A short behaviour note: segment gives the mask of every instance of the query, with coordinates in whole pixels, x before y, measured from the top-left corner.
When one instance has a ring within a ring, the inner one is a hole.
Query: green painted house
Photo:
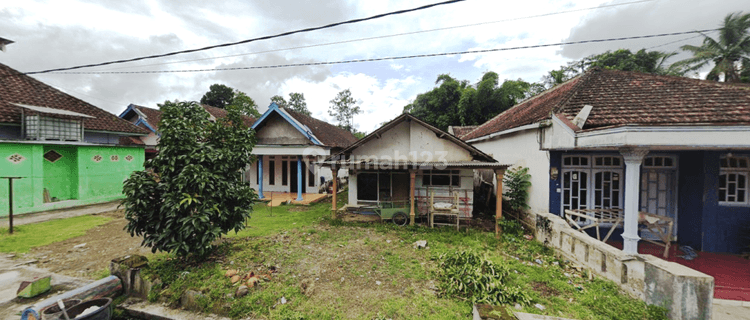
[[[122,183],[134,170],[142,170],[145,156],[144,145],[140,137],[148,135],[147,131],[103,110],[38,81],[7,66],[0,64],[0,109],[0,177],[14,176],[23,178],[13,182],[14,214],[34,212],[110,201],[122,198]],[[7,179],[0,179],[0,217],[8,215],[9,190]]]

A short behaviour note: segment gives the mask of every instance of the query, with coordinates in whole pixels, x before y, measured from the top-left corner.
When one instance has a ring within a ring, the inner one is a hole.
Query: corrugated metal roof
[[[348,160],[343,160],[339,161],[326,161],[318,162],[316,163],[325,166],[330,166],[334,165],[341,167],[359,167],[363,168],[368,167],[387,167],[397,169],[397,168],[426,169],[435,169],[439,170],[443,168],[506,168],[513,165],[507,164],[503,164],[496,162],[474,161],[463,161],[445,162],[441,161],[433,162],[394,161]]]

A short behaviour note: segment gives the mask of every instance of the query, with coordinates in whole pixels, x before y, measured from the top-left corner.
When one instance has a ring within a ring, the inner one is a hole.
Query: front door
[[[289,161],[290,184],[290,193],[297,193],[298,189],[298,173],[297,162],[295,161]]]
[[[677,230],[677,170],[676,156],[649,156],[644,159],[643,168],[641,172],[641,189],[639,210],[645,212],[668,217],[674,219],[673,234],[674,239],[676,240]],[[657,236],[646,230],[641,232],[641,237],[650,240],[658,240]]]

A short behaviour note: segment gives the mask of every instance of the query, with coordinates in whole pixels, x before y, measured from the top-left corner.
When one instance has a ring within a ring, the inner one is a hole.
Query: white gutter
[[[495,138],[501,136],[516,132],[535,129],[539,128],[543,124],[540,122],[530,124],[521,126],[506,130],[487,135],[477,138],[472,139],[465,141],[468,143],[472,143]]]

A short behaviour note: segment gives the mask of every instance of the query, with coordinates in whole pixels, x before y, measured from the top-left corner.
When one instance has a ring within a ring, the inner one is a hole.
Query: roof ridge
[[[467,133],[462,136],[462,139],[471,135],[475,131],[481,130],[483,126],[500,117],[507,113],[514,111],[518,108],[523,108],[523,106],[530,104],[536,100],[543,98],[543,97],[561,87],[569,82],[573,81],[583,75],[580,74],[564,82],[552,87],[547,89],[536,95],[520,102],[515,105],[496,115],[483,123],[478,125],[473,129]],[[473,139],[481,137],[486,135],[475,137],[471,139]]]

